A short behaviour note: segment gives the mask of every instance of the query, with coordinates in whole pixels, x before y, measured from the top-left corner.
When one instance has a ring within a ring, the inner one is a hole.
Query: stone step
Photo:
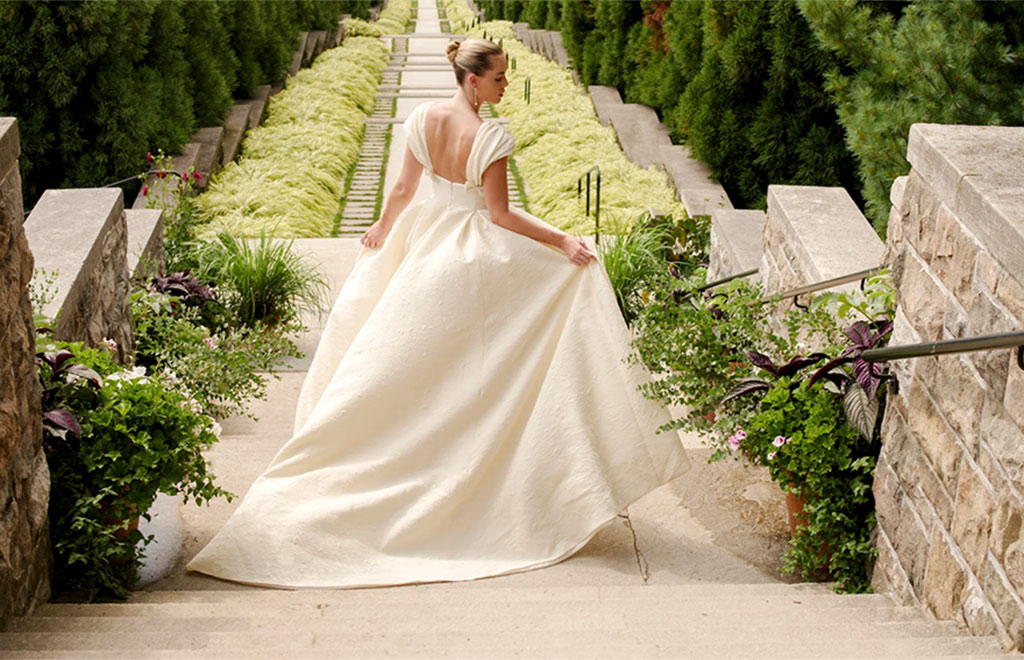
[[[248,121],[248,128],[253,128],[261,123],[265,115],[271,90],[271,85],[265,84],[257,87],[255,96],[250,99],[243,99],[239,100],[239,104],[244,104],[249,106],[250,110]]]
[[[953,622],[866,620],[851,621],[837,620],[826,612],[787,621],[765,618],[762,610],[736,611],[731,617],[713,618],[696,616],[682,621],[676,612],[620,611],[610,601],[599,611],[575,610],[554,614],[541,603],[531,605],[529,610],[504,612],[497,608],[484,612],[460,609],[424,615],[422,603],[399,610],[375,613],[372,617],[372,627],[386,630],[395,637],[446,630],[491,634],[511,633],[520,630],[542,633],[648,630],[683,629],[694,635],[728,637],[735,630],[737,617],[744,616],[744,633],[751,638],[771,634],[806,638],[808,629],[828,627],[830,639],[875,638],[919,638],[956,637],[957,628]],[[178,616],[168,616],[161,610],[147,617],[106,615],[63,617],[34,616],[17,620],[8,627],[7,633],[128,633],[147,629],[164,633],[252,633],[257,634],[320,630],[347,631],[367,627],[371,622],[365,613],[345,608],[314,610],[311,606],[307,612],[276,611],[255,617],[253,612],[227,615],[208,608]]]
[[[172,191],[177,184],[180,176],[176,174],[169,174],[161,179],[151,172],[158,169],[155,161],[151,171],[146,177],[145,183],[149,188],[149,193],[146,197],[141,194],[137,195],[131,208],[138,209],[147,208],[150,198],[156,199],[158,207],[161,203],[170,203],[173,197]],[[191,167],[198,171],[198,163],[203,144],[198,142],[190,142],[183,146],[182,153],[172,156],[168,168],[171,172],[187,172]]]
[[[238,154],[244,133],[248,126],[251,109],[248,103],[236,103],[224,124],[224,135],[222,145],[222,167],[235,159]]]
[[[440,583],[387,590],[379,589],[309,590],[264,589],[166,591],[161,589],[134,592],[129,603],[198,602],[226,603],[236,601],[268,603],[380,603],[421,602],[427,595],[433,604],[454,603],[472,606],[478,603],[513,600],[526,601],[573,602],[616,599],[623,602],[638,600],[668,604],[702,600],[710,607],[719,608],[730,607],[749,598],[755,598],[766,606],[794,604],[828,607],[893,607],[893,601],[887,596],[879,594],[855,594],[838,596],[822,584],[724,584],[706,583],[673,585],[617,586],[495,587],[474,583],[466,589]]]
[[[196,170],[204,175],[200,180],[195,182],[195,186],[199,189],[205,189],[209,179],[209,174],[221,170],[222,156],[222,144],[224,128],[221,126],[200,128],[189,141],[198,143],[200,147],[196,162]]]
[[[152,649],[141,653],[137,650],[122,650],[114,648],[104,650],[48,651],[27,650],[12,652],[0,651],[0,659],[10,658],[20,660],[182,660],[186,657],[190,660],[258,660],[321,660],[351,658],[470,658],[482,660],[486,658],[508,658],[508,654],[493,649],[488,653],[456,653],[448,648],[439,651],[428,649],[389,649],[370,651],[362,649],[350,653],[342,649],[247,649],[243,651],[209,648],[191,650],[186,656],[180,650]],[[682,656],[674,649],[665,650],[623,642],[596,646],[580,642],[557,656],[533,646],[517,646],[516,658],[584,657],[596,660],[651,658],[668,658],[676,660]],[[1005,654],[973,653],[969,655],[956,654],[940,656],[945,660],[976,660],[980,658],[1007,658]],[[784,657],[800,660],[807,658],[826,658],[847,659],[871,657],[862,655],[840,656],[797,654]],[[757,655],[735,655],[722,657],[745,658],[762,658]],[[890,658],[894,656],[873,656],[877,658]]]
[[[362,628],[350,631],[301,629],[282,632],[222,632],[134,631],[129,634],[96,632],[10,633],[0,636],[0,651],[51,650],[70,651],[101,650],[135,651],[140,659],[154,649],[187,652],[189,658],[199,658],[203,649],[231,650],[239,658],[243,651],[278,651],[278,657],[321,657],[509,657],[507,649],[515,649],[517,657],[649,657],[656,649],[657,657],[776,658],[902,658],[978,654],[995,655],[1002,650],[990,640],[958,637],[906,638],[833,638],[822,629],[803,630],[813,641],[790,636],[769,634],[771,622],[766,623],[761,635],[736,635],[736,624],[725,634],[711,632],[709,638],[697,634],[681,624],[667,629],[600,630],[539,632],[525,629],[498,633],[459,629],[401,634]]]

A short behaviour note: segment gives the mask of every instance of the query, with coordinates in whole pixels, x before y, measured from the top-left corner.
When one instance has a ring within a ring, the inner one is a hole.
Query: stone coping
[[[708,270],[708,281],[715,280],[760,267],[762,256],[762,237],[766,214],[759,210],[716,209],[711,211],[711,263]]]
[[[0,176],[9,171],[12,166],[15,166],[20,155],[20,144],[18,124],[16,117],[0,117]]]
[[[53,319],[69,300],[73,300],[101,256],[104,236],[125,208],[121,188],[46,189],[23,225],[35,262],[35,267],[45,269],[48,274],[58,270],[54,283],[55,295],[40,312]]]
[[[834,187],[786,185],[770,185],[768,189],[768,215],[772,222],[777,223],[788,247],[794,252],[809,280],[808,284],[879,266],[884,252],[884,245],[844,188]]]
[[[163,232],[162,209],[127,209],[125,213],[127,229],[127,257],[128,271],[132,276],[141,275],[155,264],[147,264],[142,261],[146,255],[154,256],[162,252]]]
[[[941,200],[980,241],[1006,270],[1012,273],[1024,274],[1024,179],[1024,127],[947,125],[920,123],[911,126],[906,157],[913,167],[931,187]]]

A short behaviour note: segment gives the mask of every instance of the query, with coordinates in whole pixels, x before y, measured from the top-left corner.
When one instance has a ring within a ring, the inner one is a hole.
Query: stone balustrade
[[[874,573],[874,589],[893,593],[903,603],[923,603],[939,618],[959,621],[977,634],[996,634],[1024,649],[1024,400],[1024,375],[1010,349],[903,360],[892,363],[899,385],[898,395],[890,396],[883,427],[883,446],[875,478],[879,554]],[[893,184],[886,259],[893,263],[899,306],[891,345],[1024,330],[1024,128],[952,126],[918,123],[911,128],[907,153],[912,170]]]
[[[755,210],[715,209],[711,213],[711,227],[708,270],[706,280],[710,282],[753,269],[759,269],[762,261],[762,248],[761,241],[766,215],[763,211]],[[760,279],[758,274],[752,279]]]
[[[0,364],[0,595],[0,621],[29,613],[36,604],[47,601],[50,593],[49,578],[52,564],[47,517],[50,476],[42,445],[41,392],[35,364],[35,337],[32,308],[28,292],[34,264],[23,226],[24,215],[19,166],[20,145],[17,121],[11,117],[0,117],[0,282],[0,346],[4,347]]]
[[[54,320],[54,339],[66,341],[81,341],[89,347],[102,347],[106,338],[117,341],[118,362],[129,363],[134,345],[129,305],[130,279],[127,256],[128,230],[124,209],[123,192],[118,188],[83,188],[79,189],[47,189],[23,224],[38,269],[49,274],[56,274],[54,296],[40,312]]]
[[[763,228],[760,273],[766,295],[773,295],[798,287],[828,280],[882,265],[884,245],[844,188],[838,187],[771,185],[768,190],[768,209]],[[774,309],[773,322],[777,330],[782,331],[781,317],[793,306],[792,301],[784,300]],[[852,290],[860,284],[855,283],[836,287],[832,291]]]

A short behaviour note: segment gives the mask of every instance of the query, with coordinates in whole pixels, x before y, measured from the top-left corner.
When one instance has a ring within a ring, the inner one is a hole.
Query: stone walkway
[[[47,604],[0,636],[0,658],[348,658],[352,657],[541,658],[811,658],[974,657],[998,655],[1001,649],[992,639],[962,637],[953,624],[932,622],[915,609],[895,606],[886,595],[837,596],[822,585],[789,584],[777,577],[778,559],[785,545],[783,494],[758,471],[732,462],[705,464],[708,453],[694,438],[683,437],[694,463],[692,471],[634,504],[572,558],[546,569],[474,581],[370,589],[293,591],[256,588],[183,571],[186,563],[219,530],[239,502],[218,501],[207,507],[162,505],[162,519],[181,517],[181,541],[167,559],[174,567],[121,604]],[[311,319],[310,330],[299,342],[307,355],[270,383],[268,399],[253,406],[258,423],[241,417],[223,421],[223,439],[206,454],[221,485],[241,496],[291,434],[295,402],[323,326]],[[393,184],[405,145],[401,129],[393,130],[419,102],[455,91],[451,71],[435,64],[447,39],[428,35],[441,33],[434,0],[419,0],[417,32],[405,40],[409,58],[397,58],[388,72],[399,80],[382,85],[379,112],[390,102],[394,114],[367,123],[392,132],[384,177],[376,163],[383,158],[383,136],[369,132],[361,159],[366,181],[383,177],[386,191]],[[341,238],[296,240],[296,248],[324,267],[336,296],[361,246],[353,235],[367,218],[353,211],[366,209],[377,190],[353,181],[348,214],[342,216]],[[400,66],[414,58],[432,66]]]

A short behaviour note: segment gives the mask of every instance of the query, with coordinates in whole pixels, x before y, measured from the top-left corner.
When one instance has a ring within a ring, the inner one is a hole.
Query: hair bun
[[[446,51],[446,55],[448,60],[453,64],[455,60],[460,46],[460,41],[453,41],[448,44]]]

